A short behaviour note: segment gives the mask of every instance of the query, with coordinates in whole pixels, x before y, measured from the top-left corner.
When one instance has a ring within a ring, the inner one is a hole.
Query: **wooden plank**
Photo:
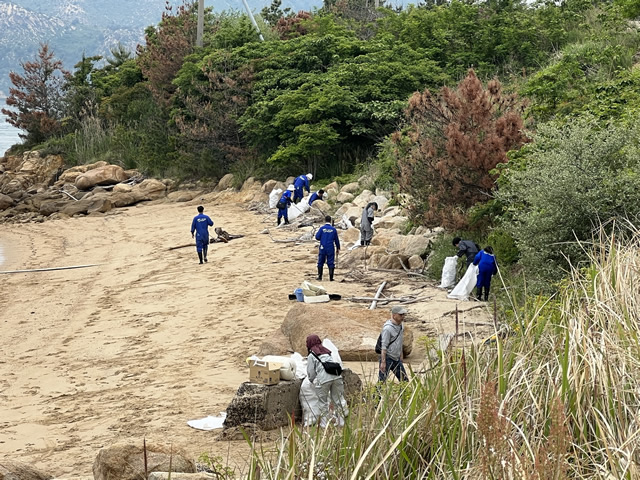
[[[383,290],[387,283],[387,281],[383,281],[381,285],[379,287],[369,308],[371,310],[372,310],[376,308],[377,302]]]

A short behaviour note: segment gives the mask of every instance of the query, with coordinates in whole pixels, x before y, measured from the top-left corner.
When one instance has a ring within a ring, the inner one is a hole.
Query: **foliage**
[[[20,129],[24,130],[26,134],[20,134],[27,144],[33,145],[43,141],[60,131],[63,108],[63,94],[62,89],[64,77],[67,73],[63,68],[62,62],[56,59],[53,52],[49,50],[48,44],[44,43],[40,47],[36,60],[20,63],[25,75],[11,72],[9,76],[14,87],[10,88],[6,103],[11,109],[1,109],[2,113],[8,116],[7,122]]]
[[[613,220],[626,217],[635,218],[640,214],[640,158],[637,145],[638,127],[610,124],[601,126],[590,118],[584,118],[567,125],[548,124],[540,126],[533,143],[526,147],[519,161],[507,164],[500,178],[500,188],[497,195],[506,207],[505,228],[514,238],[522,256],[521,263],[533,276],[549,281],[558,281],[569,269],[569,265],[579,265],[587,256],[579,242],[590,242],[594,230],[602,223],[611,229]]]
[[[506,154],[510,149],[518,148],[526,141],[520,107],[514,95],[503,95],[501,85],[497,80],[492,80],[485,89],[473,70],[471,70],[455,91],[443,86],[439,96],[433,96],[428,89],[411,97],[406,114],[408,126],[405,132],[396,132],[392,138],[397,147],[394,153],[398,163],[399,173],[399,183],[402,189],[413,197],[409,210],[411,216],[417,223],[432,227],[463,228],[468,226],[467,209],[490,198],[496,177],[490,172],[498,163],[506,161]]]
[[[344,428],[293,428],[277,441],[276,454],[255,442],[247,479],[321,478],[332,479],[354,478],[497,479],[636,478],[640,473],[634,460],[635,446],[629,443],[629,432],[635,428],[640,394],[636,387],[640,368],[640,323],[635,266],[640,262],[638,231],[626,243],[604,235],[591,250],[590,265],[586,270],[572,270],[571,279],[556,298],[529,297],[526,302],[515,305],[508,317],[513,318],[511,335],[496,335],[485,343],[459,342],[445,351],[430,350],[426,369],[414,373],[409,383],[383,385],[378,398],[375,389],[365,390],[361,402],[356,399]],[[498,322],[507,318],[500,312]]]

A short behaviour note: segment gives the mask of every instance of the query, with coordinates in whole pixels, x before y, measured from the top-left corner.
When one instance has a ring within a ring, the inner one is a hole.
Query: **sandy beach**
[[[303,280],[315,277],[316,251],[312,244],[274,243],[269,235],[259,233],[269,226],[274,238],[289,238],[300,233],[274,230],[274,219],[251,211],[228,195],[223,202],[204,203],[207,214],[229,233],[246,235],[227,244],[211,245],[208,264],[199,265],[194,248],[167,249],[192,242],[189,230],[198,203],[167,203],[118,209],[108,214],[35,223],[0,225],[0,244],[5,258],[0,271],[94,264],[98,266],[77,269],[0,275],[0,458],[29,463],[57,477],[92,477],[92,464],[100,448],[122,441],[174,444],[196,458],[204,452],[222,457],[241,471],[250,450],[245,441],[216,441],[219,431],[199,431],[187,426],[187,421],[223,412],[240,384],[249,378],[245,358],[256,352],[264,339],[278,328],[292,304],[287,297]],[[451,313],[457,304],[431,282],[411,280],[400,274],[390,289],[391,294],[420,290],[432,299],[411,306],[407,324],[415,331],[414,352],[408,360],[418,368],[424,358],[424,349],[419,346],[419,337],[455,331]],[[367,281],[344,281],[346,273],[339,268],[329,290],[344,297],[373,295],[385,273],[368,272]],[[466,329],[477,338],[490,330],[489,309],[465,302],[470,310],[460,315]],[[376,364],[349,364],[353,370],[371,378]],[[341,302],[346,307],[367,309],[368,305]]]

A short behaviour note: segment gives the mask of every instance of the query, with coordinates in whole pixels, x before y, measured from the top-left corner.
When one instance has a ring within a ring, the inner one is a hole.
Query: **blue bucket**
[[[299,289],[294,290],[295,295],[298,302],[304,302],[304,297],[303,292],[301,288],[297,288]]]

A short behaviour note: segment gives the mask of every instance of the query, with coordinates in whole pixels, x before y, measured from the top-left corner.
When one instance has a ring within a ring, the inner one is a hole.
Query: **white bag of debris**
[[[442,271],[441,284],[437,287],[446,289],[454,286],[455,282],[456,271],[458,258],[457,256],[452,256],[450,257],[446,257]]]
[[[314,296],[327,295],[326,289],[322,286],[313,284],[305,280],[300,286],[305,296]]]
[[[276,208],[276,206],[280,198],[282,193],[282,189],[274,189],[269,195],[269,208],[271,209]]]
[[[304,379],[307,375],[307,359],[300,354],[296,352],[291,355],[292,360],[296,363],[296,370],[295,377],[299,379]]]
[[[292,203],[288,210],[288,217],[289,221],[290,221],[302,215],[310,210],[308,203],[309,199],[309,196],[303,198],[300,202],[296,204]]]
[[[303,412],[303,422],[304,426],[311,426],[317,423],[318,419],[320,416],[320,408],[317,394],[315,386],[305,377],[301,385],[299,397]]]
[[[463,301],[468,300],[470,294],[473,290],[476,285],[478,272],[479,270],[477,266],[470,264],[465,274],[458,284],[454,288],[448,295],[448,298],[457,299]]]

